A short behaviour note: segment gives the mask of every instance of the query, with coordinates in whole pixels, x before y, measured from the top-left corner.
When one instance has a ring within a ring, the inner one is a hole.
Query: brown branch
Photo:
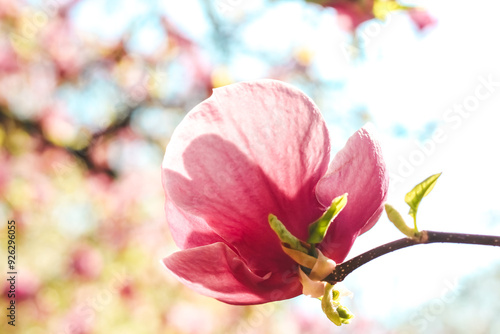
[[[415,245],[435,243],[451,243],[468,244],[481,245],[500,246],[500,236],[481,235],[454,233],[427,231],[422,231],[419,239],[405,238],[393,241],[368,251],[338,265],[330,275],[323,280],[332,284],[343,281],[345,277],[358,268],[376,258],[394,251],[400,249]]]
[[[7,125],[12,125],[13,127],[22,129],[31,136],[37,138],[43,147],[53,147],[59,149],[64,150],[82,162],[83,162],[87,169],[94,172],[102,172],[107,174],[112,177],[116,177],[116,172],[110,168],[96,166],[89,155],[89,151],[99,138],[110,135],[112,135],[117,132],[122,128],[129,126],[131,115],[138,107],[131,107],[126,110],[125,116],[101,131],[94,133],[88,144],[83,148],[78,150],[65,146],[60,146],[55,144],[47,138],[42,130],[40,122],[27,119],[19,119],[5,108],[5,109],[0,106],[0,124],[6,124],[5,126],[7,131],[9,130]]]

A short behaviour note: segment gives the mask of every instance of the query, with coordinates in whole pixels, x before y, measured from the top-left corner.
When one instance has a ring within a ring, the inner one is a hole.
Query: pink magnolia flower
[[[164,259],[165,266],[183,283],[197,292],[231,304],[256,304],[291,298],[301,294],[302,288],[299,278],[298,265],[283,252],[279,239],[269,225],[267,216],[272,213],[299,239],[307,240],[308,226],[323,214],[334,198],[348,192],[348,204],[332,224],[324,240],[318,247],[324,254],[338,263],[343,261],[357,236],[371,228],[379,218],[388,188],[388,176],[379,146],[367,129],[363,128],[354,134],[330,164],[330,138],[324,121],[316,105],[300,91],[282,82],[271,79],[230,85],[214,90],[213,95],[190,111],[175,131],[167,148],[162,167],[162,177],[166,200],[165,210],[173,238],[181,250]]]

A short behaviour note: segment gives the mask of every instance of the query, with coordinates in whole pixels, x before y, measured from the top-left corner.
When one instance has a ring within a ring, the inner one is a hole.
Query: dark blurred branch
[[[70,147],[57,145],[48,139],[43,132],[40,123],[32,120],[18,119],[4,108],[0,108],[0,123],[7,125],[6,131],[8,131],[8,125],[11,124],[16,128],[22,129],[32,137],[39,139],[44,147],[52,147],[65,150],[85,164],[88,170],[93,172],[104,173],[112,177],[116,177],[116,172],[110,168],[104,167],[96,166],[92,160],[89,153],[93,145],[95,145],[101,137],[113,135],[130,124],[131,115],[136,108],[130,108],[124,112],[125,116],[101,131],[94,133],[88,143],[84,148],[77,150]]]
[[[343,281],[345,277],[358,268],[376,258],[394,251],[400,249],[415,245],[435,243],[449,243],[468,244],[479,245],[500,246],[500,236],[480,235],[442,232],[428,231],[421,231],[421,235],[419,239],[405,238],[393,241],[368,251],[353,258],[336,266],[333,272],[323,280],[332,284]]]
[[[107,168],[97,167],[93,162],[90,157],[90,151],[95,144],[102,138],[116,134],[120,130],[129,126],[132,114],[138,108],[134,107],[135,108],[128,108],[123,117],[118,120],[102,130],[94,133],[91,138],[88,145],[82,149],[76,150],[70,148],[66,148],[70,153],[79,158],[84,162],[89,170],[104,172],[105,173],[112,177],[116,177],[116,172],[111,169]]]

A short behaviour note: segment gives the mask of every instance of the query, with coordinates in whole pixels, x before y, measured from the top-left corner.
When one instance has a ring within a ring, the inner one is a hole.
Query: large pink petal
[[[241,258],[224,243],[215,243],[210,245],[190,249],[177,252],[164,259],[165,266],[184,284],[197,292],[230,304],[258,304],[295,297],[301,293],[301,286],[298,279],[268,273],[262,276],[258,276],[249,269]]]
[[[211,227],[201,218],[190,214],[184,211],[175,205],[171,199],[166,196],[165,211],[171,234],[175,242],[179,248],[184,249],[206,245],[217,242],[223,242],[223,239],[215,233]]]
[[[366,128],[362,128],[350,137],[346,145],[334,158],[326,174],[319,182],[316,189],[318,201],[324,206],[328,206],[334,198],[344,193],[348,193],[348,204],[334,221],[320,247],[324,254],[338,262],[342,262],[349,251],[356,237],[370,229],[376,223],[382,212],[383,204],[386,200],[388,187],[388,175],[379,144]]]
[[[271,213],[276,215],[296,237],[307,239],[307,226],[322,213],[315,197],[314,187],[328,167],[329,153],[329,138],[323,118],[311,100],[297,89],[278,81],[263,80],[254,82],[236,84],[216,89],[211,97],[193,109],[176,129],[167,148],[163,164],[163,183],[167,196],[177,208],[183,212],[200,218],[229,245],[233,246],[253,271],[283,271],[293,267],[293,262],[282,252],[277,238],[269,226],[267,217]],[[170,225],[192,224],[185,219],[171,220]]]

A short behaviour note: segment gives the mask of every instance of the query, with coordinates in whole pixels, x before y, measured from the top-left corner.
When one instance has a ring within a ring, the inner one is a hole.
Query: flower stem
[[[421,231],[420,238],[405,238],[393,241],[368,251],[338,265],[331,274],[326,277],[323,281],[333,284],[344,280],[346,276],[356,269],[376,258],[396,250],[419,244],[442,243],[449,243],[470,244],[481,245],[500,246],[500,236],[480,235],[442,232],[428,231]]]

